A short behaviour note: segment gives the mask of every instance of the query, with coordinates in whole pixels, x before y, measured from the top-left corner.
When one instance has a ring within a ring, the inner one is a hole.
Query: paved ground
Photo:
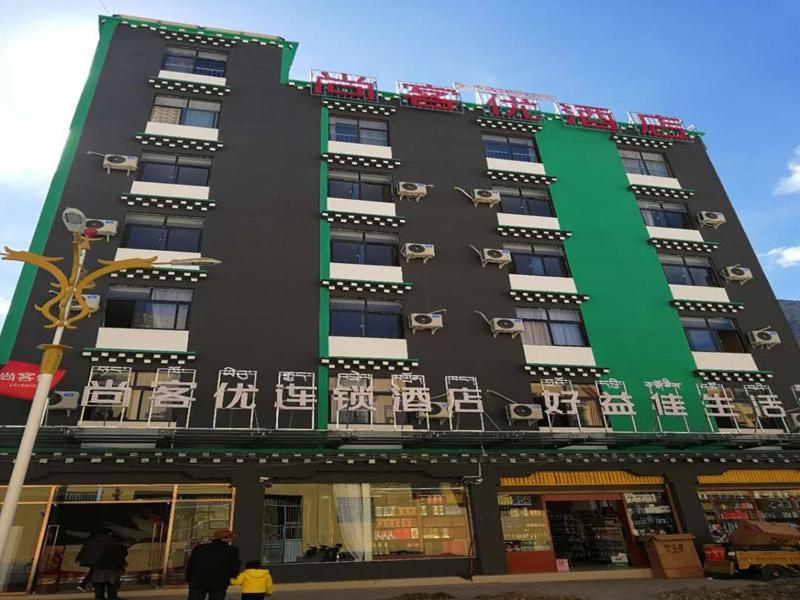
[[[748,585],[755,582],[746,580],[733,580],[727,581],[699,579],[667,580],[661,579],[635,579],[629,580],[576,581],[550,582],[467,583],[455,585],[420,586],[399,588],[382,585],[380,581],[375,581],[373,587],[357,589],[301,590],[283,591],[277,586],[275,600],[321,600],[321,595],[327,600],[387,600],[405,594],[448,594],[460,600],[470,600],[480,595],[490,595],[513,591],[531,594],[549,594],[560,600],[566,598],[581,598],[585,600],[656,600],[659,593],[678,589],[707,587],[720,590]],[[164,589],[140,592],[122,589],[120,595],[126,600],[186,600],[185,591]],[[239,591],[230,591],[226,600],[239,600]],[[68,595],[73,599],[79,598],[89,600],[92,594]],[[59,600],[66,597],[60,594],[45,597],[54,600]]]

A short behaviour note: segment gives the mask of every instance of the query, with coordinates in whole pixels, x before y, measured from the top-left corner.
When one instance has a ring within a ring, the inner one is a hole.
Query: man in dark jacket
[[[189,586],[188,600],[205,600],[206,594],[210,600],[224,600],[225,594],[231,578],[239,575],[240,565],[239,549],[231,544],[234,535],[229,529],[216,530],[210,542],[198,545],[192,551],[186,567],[186,581]]]
[[[89,569],[84,578],[77,587],[80,591],[84,591],[91,581],[93,572],[105,553],[107,549],[114,541],[111,530],[109,529],[103,529],[90,536],[81,548],[76,558],[79,564]]]
[[[113,537],[109,537],[109,542],[105,548],[102,557],[93,567],[91,578],[96,600],[118,600],[117,592],[120,586],[122,572],[127,565],[126,560],[128,552],[126,544]]]

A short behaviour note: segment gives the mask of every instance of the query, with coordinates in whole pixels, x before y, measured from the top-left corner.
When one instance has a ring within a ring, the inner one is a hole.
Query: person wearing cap
[[[205,600],[206,596],[210,600],[224,600],[225,594],[231,578],[238,576],[241,565],[238,548],[231,543],[235,535],[228,529],[222,529],[214,532],[211,541],[197,546],[193,549],[186,567],[185,578],[189,588],[188,600]]]

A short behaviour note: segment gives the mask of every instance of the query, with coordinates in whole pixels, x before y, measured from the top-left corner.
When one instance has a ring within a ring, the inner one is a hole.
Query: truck
[[[758,573],[765,581],[787,576],[800,576],[800,530],[786,524],[755,521],[743,521],[729,536],[729,543],[725,545],[719,544],[704,544],[704,571],[711,576],[728,577],[747,571]]]

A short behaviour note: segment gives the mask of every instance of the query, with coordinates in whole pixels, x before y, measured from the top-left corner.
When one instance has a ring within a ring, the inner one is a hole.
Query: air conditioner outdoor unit
[[[514,318],[493,318],[490,322],[490,326],[494,337],[501,333],[511,335],[512,339],[515,338],[523,332],[524,328],[522,319]]]
[[[134,156],[111,154],[107,154],[103,156],[103,168],[105,168],[108,174],[112,170],[125,170],[129,175],[132,171],[136,171],[138,167],[138,158]]]
[[[700,211],[698,215],[698,219],[701,225],[711,227],[716,229],[726,223],[726,218],[722,213],[709,211]]]
[[[399,182],[397,186],[397,192],[400,200],[411,199],[418,201],[427,196],[428,188],[433,187],[432,185],[409,182]]]
[[[508,250],[498,249],[488,249],[484,248],[481,252],[481,258],[482,266],[484,267],[488,264],[497,264],[500,270],[501,269],[512,262],[511,254]]]
[[[80,392],[74,391],[54,391],[49,394],[47,410],[49,411],[56,410],[64,410],[69,411],[77,409],[80,396]]]
[[[83,294],[83,298],[93,313],[94,312],[100,309],[100,295],[90,294]],[[73,299],[70,309],[72,311],[79,311],[81,307],[75,299]]]
[[[748,339],[753,347],[769,349],[781,343],[780,335],[776,331],[768,329],[750,331],[748,334]]]
[[[87,219],[85,227],[89,228],[93,228],[97,231],[96,235],[108,238],[116,235],[118,231],[118,222],[114,220],[98,219]]]
[[[527,404],[515,403],[507,405],[507,415],[510,424],[514,422],[523,421],[527,421],[530,425],[542,419],[543,415],[541,407],[533,404]]]
[[[401,247],[401,254],[406,260],[408,262],[413,259],[422,259],[425,264],[426,262],[435,256],[434,244],[406,243]]]
[[[475,207],[479,204],[486,204],[493,207],[501,202],[501,198],[499,192],[485,189],[474,189],[472,195],[472,200]]]
[[[434,420],[444,420],[448,419],[450,415],[446,403],[431,403],[430,411],[422,411],[417,413],[418,418],[421,422],[427,419]]]
[[[433,334],[444,327],[443,316],[439,313],[411,313],[409,316],[409,326],[413,332],[428,330]]]
[[[722,269],[722,275],[725,280],[729,282],[737,282],[741,285],[743,285],[754,278],[752,272],[749,268],[738,265],[732,265],[734,266],[729,266]]]

